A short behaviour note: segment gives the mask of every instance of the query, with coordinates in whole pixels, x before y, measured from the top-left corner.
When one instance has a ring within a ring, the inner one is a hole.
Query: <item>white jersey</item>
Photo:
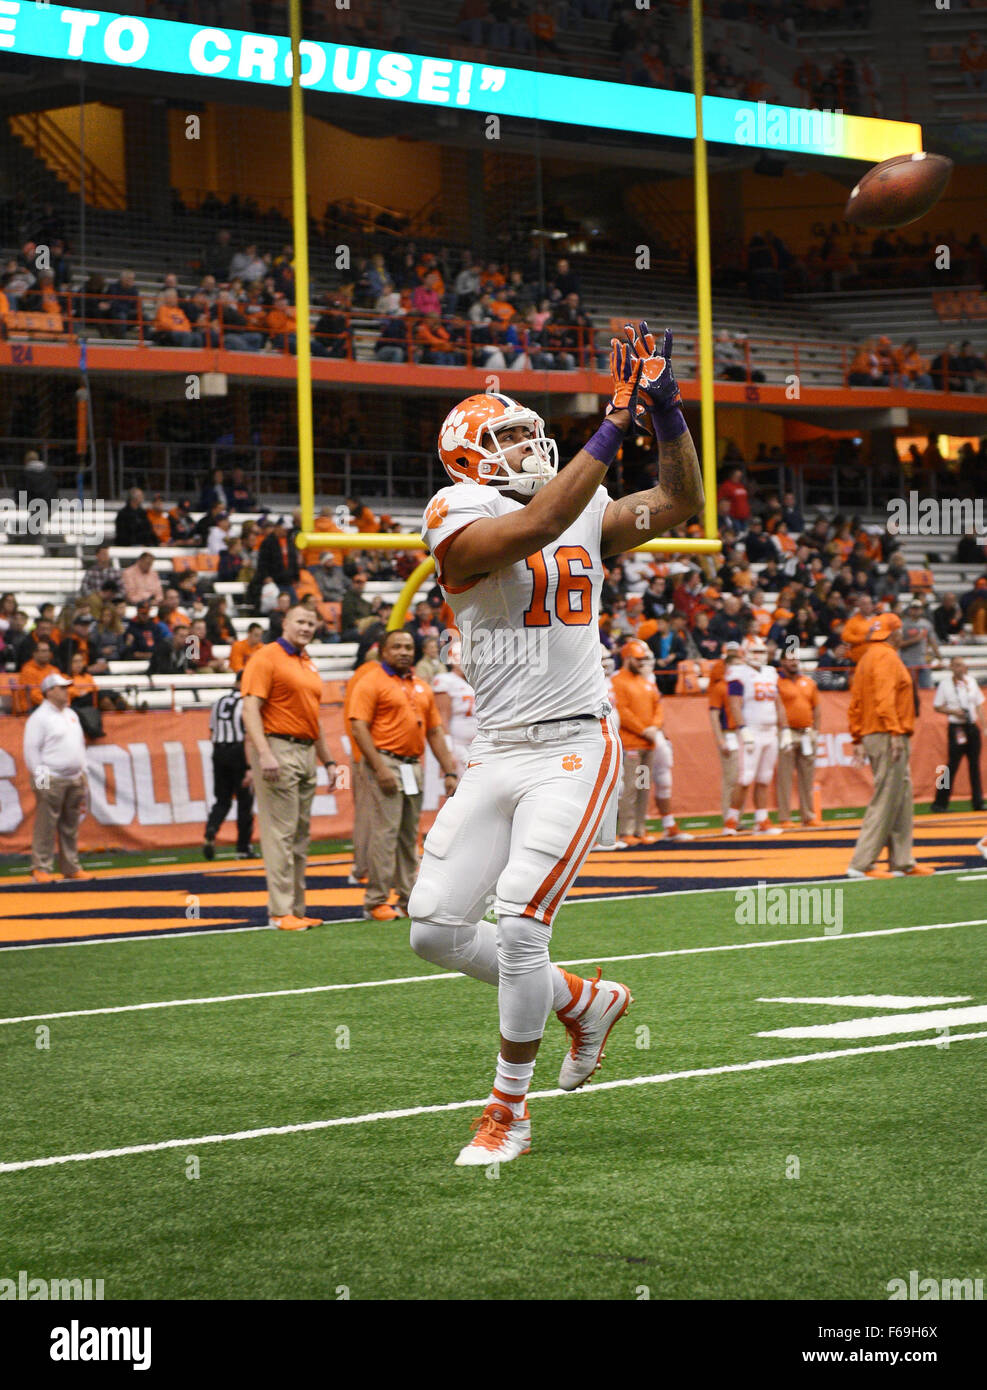
[[[776,700],[778,689],[776,668],[765,664],[759,671],[742,661],[730,666],[727,674],[728,694],[742,697],[741,723],[751,728],[776,728],[778,723]]]
[[[484,733],[577,716],[603,716],[608,704],[599,651],[599,600],[602,583],[601,534],[603,513],[610,499],[602,485],[577,520],[554,542],[525,559],[477,579],[458,589],[447,586],[442,575],[442,559],[453,537],[476,519],[507,515],[523,506],[490,486],[467,482],[450,485],[438,491],[424,512],[422,535],[435,560],[438,581],[455,615],[462,641],[462,668],[475,693],[478,728]]]
[[[472,741],[477,732],[477,721],[475,715],[475,695],[471,686],[460,676],[452,670],[438,674],[432,682],[433,692],[449,695],[451,706],[449,734],[454,743],[466,744]]]

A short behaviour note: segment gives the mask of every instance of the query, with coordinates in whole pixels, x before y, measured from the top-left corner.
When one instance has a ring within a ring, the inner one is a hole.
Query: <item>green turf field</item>
[[[984,1217],[987,879],[946,874],[933,879],[841,884],[843,934],[827,936],[820,926],[737,922],[733,890],[566,906],[555,925],[554,958],[604,962],[604,975],[629,982],[637,1001],[611,1038],[600,1087],[532,1099],[533,1153],[497,1170],[453,1167],[477,1106],[390,1117],[387,1113],[484,1099],[496,1056],[496,998],[489,986],[439,975],[407,948],[407,925],[346,924],[294,937],[260,931],[8,951],[0,959],[1,1018],[373,981],[375,986],[0,1024],[0,1165],[59,1155],[86,1155],[81,1161],[0,1171],[0,1276],[103,1278],[106,1298],[838,1298],[884,1299],[894,1277],[985,1277]],[[766,1031],[878,1018],[872,1037],[758,1037]],[[535,1074],[535,1092],[554,1090],[564,1035],[553,1017]],[[942,1032],[908,1011],[976,1008]],[[315,1122],[312,1129],[205,1143],[206,1137]],[[870,995],[901,997],[885,1003],[758,1002]],[[167,1148],[100,1158],[97,1151],[170,1142]],[[833,1055],[764,1069],[746,1063]],[[937,997],[964,1003],[908,1004]]]

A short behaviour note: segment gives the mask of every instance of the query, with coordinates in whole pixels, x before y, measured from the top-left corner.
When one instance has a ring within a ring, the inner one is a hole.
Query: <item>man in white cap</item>
[[[23,756],[36,796],[36,809],[32,845],[32,877],[37,883],[53,882],[53,861],[57,841],[60,868],[65,880],[89,880],[94,876],[83,871],[79,862],[77,844],[78,828],[86,808],[88,791],[84,736],[78,716],[69,706],[70,681],[60,674],[49,674],[41,682],[42,701],[25,723]]]

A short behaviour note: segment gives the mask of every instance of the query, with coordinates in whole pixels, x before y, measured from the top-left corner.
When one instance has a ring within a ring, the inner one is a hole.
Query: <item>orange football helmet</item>
[[[474,395],[462,401],[449,412],[439,431],[438,452],[444,468],[453,482],[472,482],[531,495],[557,474],[558,465],[557,441],[546,436],[544,420],[535,412],[500,392]],[[530,450],[524,455],[513,449],[518,466],[512,466],[497,438],[497,430],[519,426],[531,426]]]

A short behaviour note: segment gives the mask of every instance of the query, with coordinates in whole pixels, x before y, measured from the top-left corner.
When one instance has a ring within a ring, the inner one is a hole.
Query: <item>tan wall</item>
[[[170,111],[171,182],[187,200],[199,201],[202,190],[215,189],[221,197],[234,193],[255,199],[262,208],[273,202],[287,210],[291,199],[291,160],[289,116],[281,112],[208,104],[200,114],[200,139],[186,139],[186,117],[181,111]],[[313,118],[305,119],[307,181],[310,211],[320,218],[329,199],[357,197],[402,210],[414,211],[440,190],[440,147],[392,138],[373,140],[355,136]]]

